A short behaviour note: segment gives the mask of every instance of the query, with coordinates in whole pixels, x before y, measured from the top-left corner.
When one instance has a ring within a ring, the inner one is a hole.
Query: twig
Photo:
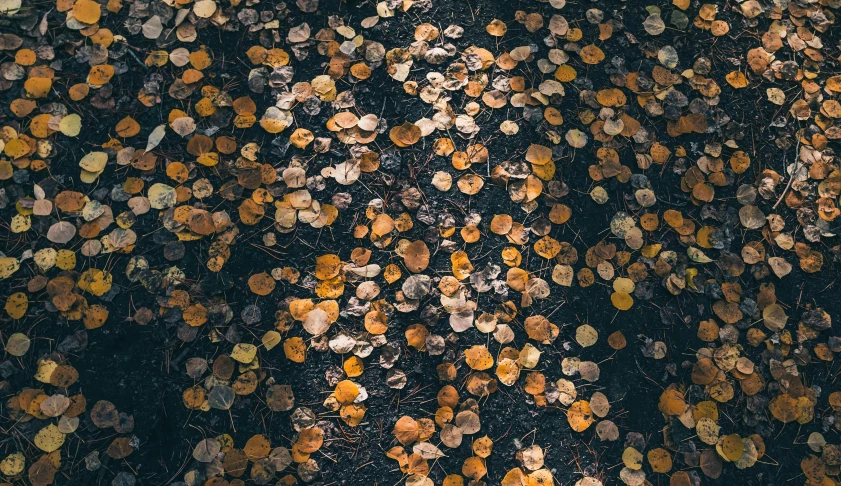
[[[784,190],[779,198],[773,206],[771,210],[776,210],[777,207],[782,201],[792,184],[795,176],[799,168],[798,166],[799,162],[799,154],[800,136],[796,131],[797,142],[795,152],[795,158],[794,168],[789,176],[788,182]],[[784,172],[786,168],[784,165]]]

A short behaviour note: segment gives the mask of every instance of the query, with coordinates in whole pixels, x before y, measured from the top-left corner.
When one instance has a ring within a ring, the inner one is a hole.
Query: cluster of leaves
[[[837,484],[841,466],[841,392],[826,393],[810,375],[830,376],[841,341],[831,327],[836,303],[811,286],[809,302],[800,303],[807,280],[832,272],[841,253],[832,224],[840,214],[841,174],[834,148],[841,135],[841,77],[830,47],[839,1],[790,2],[747,0],[725,7],[679,0],[652,6],[618,1],[616,8],[583,7],[561,0],[538,1],[467,30],[456,22],[442,29],[432,0],[388,0],[359,6],[362,17],[304,0],[294,2],[58,0],[53,7],[0,0],[0,91],[7,102],[0,119],[0,207],[5,233],[0,265],[4,301],[2,378],[4,432],[15,438],[0,462],[3,478],[46,486],[81,473],[75,457],[83,447],[85,470],[105,472],[94,437],[110,434],[101,449],[109,459],[130,464],[147,431],[135,432],[134,417],[103,398],[89,408],[81,385],[96,386],[96,373],[81,374],[72,364],[88,347],[89,336],[139,325],[160,330],[169,353],[178,345],[176,381],[185,416],[206,426],[176,478],[180,484],[228,485],[336,481],[322,473],[324,450],[378,418],[383,451],[411,486],[551,485],[558,481],[551,444],[509,444],[490,434],[503,395],[528,405],[532,412],[564,416],[541,426],[568,434],[573,442],[601,444],[574,476],[576,486],[597,486],[617,479],[629,486],[665,481],[684,486],[762,464],[767,442],[788,422],[813,427],[800,467],[809,485]],[[605,361],[629,362],[663,368],[662,391],[644,411],[622,409],[623,390],[602,374]],[[419,394],[418,375],[432,368],[435,409],[390,414],[371,405],[387,394]],[[291,425],[292,436],[281,438],[266,427],[237,449],[234,438],[248,408],[279,415]],[[650,414],[657,408],[663,429],[619,432],[628,414]],[[612,313],[614,320],[568,314],[562,306],[578,298]],[[774,113],[768,127],[754,127],[734,110],[742,102]],[[694,52],[679,36],[733,45],[732,54]],[[691,335],[690,353],[654,328],[659,317],[672,331]],[[135,470],[127,466],[111,484],[135,485]],[[318,388],[319,400],[300,401],[297,386]],[[115,301],[128,303],[130,314],[120,321]],[[233,53],[217,39],[240,39]],[[598,467],[603,454],[622,468]],[[98,392],[118,402],[119,389]],[[318,367],[309,384],[298,375]]]

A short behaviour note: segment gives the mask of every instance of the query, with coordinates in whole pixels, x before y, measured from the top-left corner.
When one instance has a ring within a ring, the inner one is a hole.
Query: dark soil
[[[666,423],[656,407],[660,393],[669,383],[688,383],[695,350],[702,344],[695,335],[698,321],[709,318],[712,301],[700,292],[672,296],[657,282],[651,282],[653,299],[639,299],[631,310],[619,313],[610,304],[610,285],[599,283],[589,288],[553,286],[551,298],[537,302],[530,312],[543,314],[562,327],[560,339],[541,348],[540,370],[552,381],[561,377],[560,362],[567,355],[598,362],[602,378],[585,389],[604,392],[612,403],[610,418],[621,428],[619,442],[600,442],[593,428],[579,435],[570,430],[561,407],[535,407],[519,384],[480,400],[482,432],[496,442],[488,462],[487,484],[498,484],[505,472],[518,465],[514,452],[534,442],[546,450],[546,462],[559,484],[570,484],[585,474],[602,476],[607,484],[617,484],[625,433],[642,432],[650,447],[662,445]],[[196,465],[190,453],[199,439],[230,433],[238,447],[257,432],[269,436],[273,445],[291,445],[294,435],[288,412],[273,413],[263,404],[261,391],[238,399],[231,412],[193,412],[182,406],[181,391],[195,383],[183,371],[189,357],[212,358],[231,349],[227,341],[211,342],[207,325],[193,342],[183,343],[176,335],[178,318],[164,315],[142,327],[129,319],[139,307],[158,308],[156,295],[124,280],[127,255],[86,259],[80,256],[80,266],[108,267],[116,279],[108,325],[87,333],[87,348],[67,355],[82,377],[71,393],[83,392],[89,405],[106,399],[134,417],[138,449],[125,460],[110,460],[104,452],[115,433],[98,429],[86,417],[71,442],[56,485],[109,485],[118,471],[133,472],[141,485],[165,485],[180,480]],[[251,274],[284,265],[310,270],[317,255],[334,252],[347,261],[353,248],[368,242],[352,239],[355,218],[374,197],[396,205],[401,188],[417,184],[436,213],[451,213],[459,222],[468,211],[479,212],[485,225],[495,214],[510,213],[526,224],[545,214],[544,208],[529,216],[508,199],[506,190],[488,183],[478,196],[438,192],[428,183],[436,170],[451,169],[449,158],[430,156],[429,140],[392,154],[397,159],[348,188],[331,182],[316,196],[327,203],[334,192],[350,191],[354,202],[331,227],[319,231],[302,224],[270,251],[260,245],[269,223],[243,229],[223,272],[212,274],[204,266],[209,240],[190,242],[182,260],[168,263],[163,251],[166,242],[175,240],[150,213],[133,226],[139,237],[135,254],[144,254],[154,269],[176,265],[185,272],[193,289],[227,301],[236,317],[220,331],[237,333],[245,342],[256,342],[272,325],[272,316],[285,296],[311,297],[308,287],[281,284],[270,298],[256,298],[245,283]],[[305,364],[290,363],[279,348],[259,355],[263,369],[278,382],[293,387],[297,406],[311,407],[321,417],[328,441],[314,457],[322,469],[321,484],[394,485],[405,477],[384,452],[394,445],[392,428],[399,416],[433,417],[440,385],[435,366],[458,356],[467,344],[484,343],[488,338],[474,329],[460,335],[443,356],[433,356],[405,347],[404,328],[422,320],[418,312],[394,317],[387,338],[404,346],[397,366],[409,376],[403,390],[389,389],[375,350],[359,380],[369,393],[365,422],[350,429],[320,405],[330,390],[324,371],[342,365],[341,355],[311,352]],[[541,33],[531,34],[513,20],[516,10],[552,12],[551,6],[522,1],[436,0],[429,12],[388,18],[363,34],[390,47],[408,45],[416,24],[423,20],[444,27],[452,23],[465,27],[465,36],[455,43],[461,49],[473,44],[498,52],[532,42],[545,51]],[[767,416],[757,423],[738,391],[734,400],[721,406],[721,423],[731,433],[764,435],[769,454],[751,469],[740,470],[727,466],[720,480],[702,479],[702,484],[781,485],[801,481],[799,463],[806,454],[808,433],[822,430],[820,408],[811,424],[784,426]],[[190,107],[167,96],[154,109],[144,109],[134,98],[151,70],[125,55],[131,74],[115,77],[116,108],[107,112],[82,107],[85,129],[78,139],[61,138],[50,172],[60,187],[92,192],[79,182],[76,161],[94,145],[103,143],[117,121],[130,113],[142,126],[140,141],[174,109]],[[613,199],[601,207],[591,200],[588,166],[595,161],[592,145],[581,151],[566,149],[557,163],[559,176],[572,190],[562,201],[574,210],[570,223],[552,228],[551,237],[574,243],[580,253],[610,235],[606,230],[615,211],[634,213],[623,196],[633,193],[614,179],[604,185]],[[785,159],[773,141],[793,131],[769,126],[778,113],[757,101],[765,90],[754,87],[737,92],[724,91],[720,106],[743,132],[742,147],[751,154],[755,166],[735,180],[716,203],[734,205],[735,188],[755,177],[766,165],[782,173]],[[254,34],[200,29],[200,41],[211,49],[217,62],[205,74],[215,86],[226,85],[233,98],[249,94],[261,108],[272,104],[272,93],[252,94],[245,83],[250,67],[243,52],[257,41]],[[723,7],[719,15],[733,26],[732,34],[716,40],[692,27],[669,36],[685,68],[700,54],[715,61],[713,76],[723,87],[732,57],[741,57],[754,40],[740,18]],[[371,80],[352,86],[339,80],[339,91],[353,89],[359,113],[380,114],[390,126],[432,115],[431,106],[403,94],[401,85],[377,68]],[[34,346],[24,358],[12,360],[17,372],[8,378],[12,392],[37,384],[31,377],[38,358],[84,327],[32,306],[36,313],[23,321],[2,323],[3,336],[28,328]],[[820,274],[806,275],[798,267],[785,279],[775,280],[777,297],[795,317],[810,303],[837,317],[841,308],[834,296],[838,264],[828,260]],[[653,65],[637,44],[605,42],[606,63],[595,67],[578,66],[581,83],[569,83],[562,114],[573,123],[579,110],[578,92],[588,80],[597,89],[610,86],[607,70],[615,60],[632,70]],[[529,145],[546,137],[524,121],[517,137],[505,137],[496,130],[502,120],[522,117],[522,110],[509,108],[481,113],[480,140],[490,149],[490,167],[504,160],[522,159]],[[562,14],[592,37],[593,26],[585,20],[585,9],[598,7],[624,24],[625,31],[643,40],[645,11],[633,2],[568,2]],[[679,169],[672,162],[649,172],[660,210],[678,208],[700,221],[700,212],[679,189]],[[316,33],[332,14],[356,21],[375,13],[373,3],[326,1],[315,14],[302,15],[294,6],[285,26],[307,21]],[[238,141],[255,141],[263,146],[261,157],[280,166],[298,149],[279,150],[272,137],[257,126],[237,133]],[[23,446],[45,423],[38,420],[16,425],[0,418],[8,439],[1,441],[0,456]],[[461,462],[471,454],[471,440],[431,466],[431,479],[439,485],[446,474],[461,472]],[[837,365],[817,363],[808,368],[804,382],[827,393],[836,388]],[[468,250],[476,269],[497,261],[504,239],[487,237]],[[31,231],[25,238],[5,233],[3,252],[15,256],[24,248],[40,249],[50,243]],[[322,58],[313,51],[307,60],[294,62],[296,82],[327,72]],[[597,345],[582,350],[573,340],[575,328],[586,321],[601,333]],[[317,117],[296,113],[296,122],[325,137],[325,123],[334,111],[326,105]],[[523,267],[550,281],[552,266],[526,248]],[[727,139],[719,131],[711,136],[687,135],[679,140],[695,159],[706,141]],[[670,354],[661,361],[643,357],[641,350],[647,338],[666,342]],[[85,79],[87,66],[68,60],[59,75],[68,86]],[[309,173],[346,159],[346,151],[334,143],[335,152],[314,158]],[[483,29],[493,17],[509,22],[509,33],[497,44]],[[257,325],[245,325],[238,314],[248,304],[258,304],[264,317]],[[138,35],[127,38],[141,60],[156,44]],[[615,353],[604,339],[618,329],[628,338],[629,347]],[[436,253],[430,269],[440,277],[449,273],[449,253]],[[97,186],[108,190],[123,179],[124,173],[106,169]],[[29,273],[3,282],[2,296],[25,287]],[[84,456],[98,449],[105,467],[92,472],[85,469]],[[672,231],[657,234],[665,249],[685,252]],[[171,160],[182,160],[181,146],[166,139],[160,149]],[[397,254],[375,251],[372,264],[399,263]],[[746,294],[754,294],[760,285],[746,271],[740,280]],[[227,207],[234,217],[237,205],[214,196],[204,202],[211,207]],[[108,16],[104,25],[119,33],[124,14]],[[428,229],[418,222],[404,237],[420,240]],[[340,328],[362,330],[360,318],[339,320]],[[445,317],[430,330],[446,336],[450,331]],[[745,346],[744,353],[761,364],[761,350]],[[825,33],[824,45],[837,45],[838,30]],[[0,94],[3,107],[20,94],[13,90]],[[668,476],[651,474],[648,479],[655,485],[668,484]],[[709,278],[723,278],[714,264],[703,267]],[[386,134],[377,139],[380,153],[390,153]],[[527,342],[522,326],[515,326],[518,348]],[[479,309],[494,308],[487,294],[479,296]],[[645,123],[667,137],[663,120]],[[458,92],[451,104],[461,107],[471,99]],[[219,173],[199,168],[218,188]],[[631,116],[646,119],[636,103],[629,103]],[[60,25],[64,15],[51,12],[51,27]],[[176,75],[167,67],[157,70],[169,82]],[[0,212],[5,224],[14,212],[13,205]],[[624,150],[623,163],[634,166],[632,151]],[[33,7],[46,13],[51,5],[33,2]],[[390,300],[400,282],[384,290]],[[298,325],[290,334],[308,338]],[[44,174],[32,173],[31,182],[39,182]],[[467,365],[457,362],[462,380]],[[270,1],[254,7],[269,9]]]

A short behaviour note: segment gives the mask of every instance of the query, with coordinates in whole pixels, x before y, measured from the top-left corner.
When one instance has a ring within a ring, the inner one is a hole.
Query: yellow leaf
[[[33,440],[34,444],[40,449],[45,452],[52,452],[60,448],[65,443],[65,434],[59,431],[58,427],[54,424],[50,424],[39,431],[35,436]]]
[[[26,461],[25,460],[25,456],[20,452],[16,452],[9,455],[0,462],[0,471],[4,475],[10,477],[18,476],[17,475],[24,471]]]
[[[240,343],[235,345],[231,354],[231,358],[241,363],[246,364],[251,363],[256,356],[257,351],[257,347],[251,344],[244,343]]]
[[[28,298],[26,294],[22,292],[16,292],[9,296],[5,304],[5,310],[10,317],[14,319],[20,319],[25,315],[28,308]]]

